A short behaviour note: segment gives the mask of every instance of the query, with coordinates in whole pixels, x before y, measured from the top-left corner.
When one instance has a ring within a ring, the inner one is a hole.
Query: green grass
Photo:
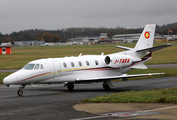
[[[23,67],[24,65],[33,60],[44,58],[52,58],[68,56],[78,56],[81,52],[83,55],[90,54],[94,54],[99,55],[103,52],[105,53],[103,54],[108,54],[122,51],[124,50],[114,47],[114,46],[118,44],[100,44],[98,45],[84,45],[60,46],[40,46],[20,47],[13,47],[12,50],[12,54],[10,55],[0,55],[0,69],[18,69]],[[176,41],[174,42],[170,42],[154,43],[154,46],[171,43],[173,44],[173,46],[154,52],[153,52],[151,60],[147,62],[147,64],[151,64],[168,63],[177,63],[177,53],[176,55],[177,47],[177,43]],[[119,44],[119,45],[123,46],[132,47],[132,49],[135,45],[135,43],[125,43],[123,44]]]
[[[173,87],[174,88],[157,89],[152,90],[138,91],[123,92],[111,94],[112,95],[106,95],[97,97],[90,99],[85,99],[80,103],[177,103],[177,88]]]

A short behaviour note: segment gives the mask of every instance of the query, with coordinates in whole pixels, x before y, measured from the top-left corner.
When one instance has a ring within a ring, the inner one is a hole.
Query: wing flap
[[[108,80],[118,79],[127,78],[137,77],[148,76],[157,75],[161,75],[165,73],[150,73],[148,74],[139,74],[131,75],[123,74],[119,76],[114,76],[104,77],[90,78],[79,78],[74,81],[79,82],[90,82],[88,81],[96,82]]]

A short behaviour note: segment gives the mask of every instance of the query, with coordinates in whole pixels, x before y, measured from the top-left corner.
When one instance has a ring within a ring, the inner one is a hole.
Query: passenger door
[[[59,80],[61,75],[60,71],[61,73],[61,69],[60,64],[58,61],[53,61],[54,69],[54,73],[55,71],[54,75],[54,79],[58,79]]]

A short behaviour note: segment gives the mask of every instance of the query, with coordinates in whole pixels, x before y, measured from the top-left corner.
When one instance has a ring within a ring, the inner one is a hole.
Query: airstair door
[[[60,63],[57,61],[53,61],[54,69],[54,79],[58,79],[59,80],[61,75],[60,71],[61,73],[61,70]]]

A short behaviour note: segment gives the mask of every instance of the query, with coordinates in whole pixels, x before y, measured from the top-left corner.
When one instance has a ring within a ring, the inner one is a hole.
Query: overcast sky
[[[64,28],[75,27],[103,27],[114,28],[117,26],[128,28],[135,28],[144,27],[148,23],[154,23],[160,25],[177,22],[177,0],[0,0],[0,33],[4,34],[8,34],[12,32],[29,29],[38,29],[55,30]]]

